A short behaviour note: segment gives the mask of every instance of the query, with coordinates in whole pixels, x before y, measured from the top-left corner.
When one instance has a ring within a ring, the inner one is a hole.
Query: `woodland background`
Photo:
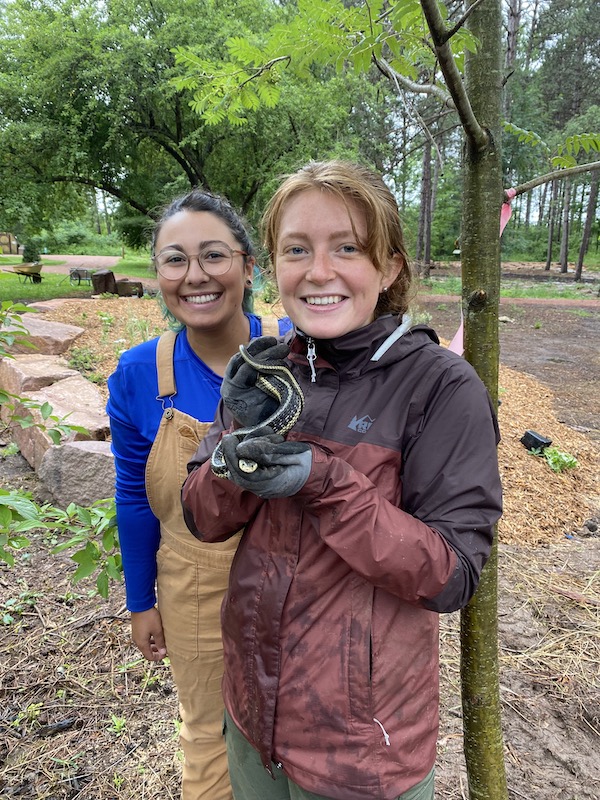
[[[413,255],[421,265],[450,257],[461,232],[461,132],[456,113],[435,95],[410,93],[394,77],[381,80],[395,53],[383,50],[380,60],[358,49],[342,64],[339,59],[339,28],[332,20],[341,10],[366,9],[374,13],[403,15],[407,43],[419,35],[420,3],[406,0],[386,6],[379,0],[370,4],[319,0],[108,0],[0,0],[0,228],[42,252],[118,252],[145,246],[149,222],[164,203],[196,184],[226,195],[255,223],[280,176],[312,158],[345,157],[363,160],[381,171],[397,194]],[[507,0],[504,5],[503,185],[508,188],[550,171],[551,158],[562,155],[567,138],[579,164],[594,160],[600,147],[594,132],[600,130],[600,5],[579,0]],[[580,264],[586,251],[589,264],[598,262],[598,171],[542,185],[516,199],[514,218],[503,236],[503,259],[528,260]],[[218,97],[198,99],[198,74],[219,71],[220,82],[208,87],[223,94],[223,85],[268,37],[277,38],[279,27],[304,14],[320,20],[297,45],[306,53],[306,65],[288,69],[285,59],[254,92],[252,84],[260,65],[244,85],[234,112]],[[405,51],[396,60],[415,83],[439,84],[436,59],[407,62]],[[460,17],[463,3],[451,2],[442,7],[449,21]],[[310,50],[329,53],[329,63],[311,61]]]

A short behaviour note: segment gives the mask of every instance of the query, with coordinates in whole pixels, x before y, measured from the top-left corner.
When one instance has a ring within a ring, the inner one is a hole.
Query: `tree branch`
[[[49,179],[54,183],[60,182],[80,184],[100,189],[115,197],[146,216],[152,218],[152,212],[145,206],[132,199],[117,187],[103,180],[98,181],[80,176],[55,176]]]
[[[530,191],[540,185],[551,182],[556,179],[562,179],[570,177],[574,175],[590,171],[600,170],[600,161],[596,161],[564,169],[560,169],[542,176],[533,179],[525,183],[513,188],[514,193],[513,198]],[[506,201],[510,199],[507,195],[505,190],[504,196]]]
[[[444,42],[449,41],[464,24],[468,18],[473,12],[481,3],[485,2],[485,0],[476,0],[465,12],[461,18],[453,25],[453,27],[447,30],[444,37]]]
[[[487,133],[477,120],[474,114],[461,77],[448,44],[447,30],[436,0],[420,0],[423,11],[427,22],[441,70],[444,76],[447,88],[454,102],[455,107],[466,135],[476,150],[483,150],[489,145],[489,138]]]
[[[454,108],[454,104],[450,95],[444,88],[431,84],[420,84],[409,79],[398,72],[383,58],[379,58],[373,55],[373,61],[382,74],[398,86],[401,86],[408,91],[415,93],[426,94],[432,95],[441,100],[443,104],[450,108]]]

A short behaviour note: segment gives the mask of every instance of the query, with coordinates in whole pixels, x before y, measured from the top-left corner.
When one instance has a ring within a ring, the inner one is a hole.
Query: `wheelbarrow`
[[[41,271],[43,265],[40,263],[33,262],[31,263],[24,263],[12,266],[12,269],[7,269],[3,271],[16,273],[18,275],[21,282],[27,282],[28,280],[33,283],[41,283],[42,279]]]

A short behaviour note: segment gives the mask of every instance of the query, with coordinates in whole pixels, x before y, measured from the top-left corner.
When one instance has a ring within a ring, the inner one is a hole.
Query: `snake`
[[[255,361],[243,345],[239,345],[239,350],[243,360],[257,371],[258,375],[254,385],[278,401],[278,407],[270,416],[253,426],[240,428],[231,432],[240,443],[246,436],[268,426],[274,433],[284,435],[291,430],[299,418],[304,405],[304,395],[300,386],[288,367],[283,363],[267,363]],[[221,440],[215,448],[211,457],[211,470],[217,477],[230,478],[230,473],[223,454]],[[240,471],[250,474],[258,468],[257,462],[247,459],[239,459],[238,464]]]

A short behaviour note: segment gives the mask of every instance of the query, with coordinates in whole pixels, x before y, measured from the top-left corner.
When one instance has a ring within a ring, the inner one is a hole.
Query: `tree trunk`
[[[426,247],[427,235],[427,229],[430,224],[431,192],[431,143],[429,139],[426,139],[423,149],[421,186],[420,199],[420,206],[418,228],[416,247],[416,260],[418,267],[419,274],[426,278],[429,276],[430,268],[430,249],[428,254]]]
[[[571,181],[567,178],[565,182],[563,200],[563,207],[561,233],[560,259],[561,273],[567,273],[568,269],[569,224],[569,215],[571,195]]]
[[[111,222],[111,218],[108,209],[106,199],[106,193],[102,192],[103,207],[105,223],[107,234],[110,236],[112,232]]]
[[[96,191],[92,188],[89,195],[90,197],[90,202],[93,224],[95,228],[98,235],[102,235],[102,231],[99,213],[98,211]]]
[[[592,227],[595,219],[600,177],[600,171],[592,171],[591,183],[584,228],[581,244],[579,251],[575,274],[575,281],[580,281],[582,277],[583,261],[588,249],[591,236]]]
[[[465,326],[465,356],[475,368],[490,392],[493,402],[497,405],[499,352],[498,320],[500,287],[500,210],[503,197],[501,163],[502,50],[501,46],[502,14],[501,0],[489,0],[475,8],[467,23],[480,44],[476,54],[468,53],[465,66],[466,87],[474,113],[489,132],[489,146],[477,151],[469,139],[465,148],[462,237],[463,294],[462,301]],[[508,796],[504,760],[498,668],[497,613],[497,543],[495,539],[492,555],[483,572],[480,586],[473,599],[461,613],[461,667],[464,746],[471,800],[506,800]],[[474,0],[467,0],[466,7],[474,5]]]
[[[547,254],[545,268],[546,271],[550,270],[551,266],[552,258],[554,231],[555,221],[555,211],[558,194],[558,181],[554,180],[552,183],[552,189],[549,206],[548,215],[548,233]]]
[[[433,206],[433,199],[432,180],[431,165],[432,147],[431,142],[428,138],[425,145],[424,164],[425,171],[424,180],[424,193],[423,202],[425,211],[424,228],[424,261],[426,273],[428,277],[431,269],[431,233]]]

